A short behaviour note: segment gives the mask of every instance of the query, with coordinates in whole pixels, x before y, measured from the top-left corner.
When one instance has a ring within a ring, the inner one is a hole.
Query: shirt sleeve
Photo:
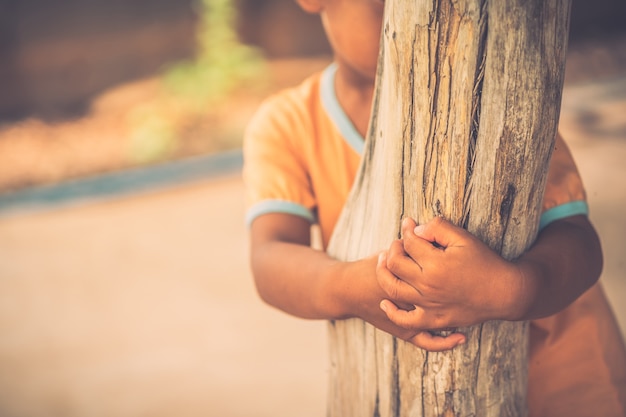
[[[302,135],[307,121],[302,119],[294,104],[285,97],[275,96],[264,103],[259,109],[246,129],[243,148],[244,158],[243,177],[246,190],[247,205],[246,222],[248,226],[261,215],[271,213],[287,213],[302,217],[311,222],[315,222],[315,200],[306,164],[306,159],[303,154],[304,150]]]
[[[588,215],[588,206],[585,192],[582,181],[577,168],[570,151],[560,134],[556,137],[555,146],[550,163],[542,207],[542,214],[539,229],[543,228],[552,222],[560,219],[576,215]]]

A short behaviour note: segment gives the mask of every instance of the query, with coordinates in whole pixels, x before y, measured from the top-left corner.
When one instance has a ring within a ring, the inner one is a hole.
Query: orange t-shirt
[[[334,91],[335,66],[330,66],[323,72],[307,79],[299,87],[287,90],[268,99],[260,108],[247,129],[244,146],[244,180],[247,187],[249,208],[246,220],[250,223],[258,216],[267,213],[288,213],[306,218],[312,223],[319,223],[325,248],[328,242],[350,190],[359,166],[365,141],[355,128],[337,101]],[[541,221],[542,227],[554,220],[578,214],[588,214],[584,190],[574,162],[567,147],[561,138],[557,137],[548,175]]]
[[[286,90],[266,100],[249,125],[245,135],[243,176],[247,191],[248,205],[247,221],[250,225],[258,216],[269,213],[286,213],[302,217],[320,225],[323,246],[327,245],[351,188],[361,160],[364,141],[339,104],[334,91],[335,65],[308,78],[300,86]],[[528,400],[531,416],[584,416],[588,415],[623,416],[626,399],[626,357],[620,333],[598,283],[560,314],[531,322],[531,339]],[[540,227],[558,219],[580,214],[587,214],[587,204],[583,185],[572,157],[562,138],[558,135],[549,168]]]

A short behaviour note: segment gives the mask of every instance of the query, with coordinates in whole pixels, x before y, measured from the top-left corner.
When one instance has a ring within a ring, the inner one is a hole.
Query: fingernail
[[[419,225],[415,227],[414,232],[416,234],[420,234],[424,231],[425,227],[425,225]]]
[[[380,307],[382,311],[383,310],[385,312],[387,311],[387,307],[385,303],[384,302],[384,301],[380,303]]]
[[[384,261],[385,257],[385,253],[384,251],[380,253],[378,257],[378,265],[382,265]]]

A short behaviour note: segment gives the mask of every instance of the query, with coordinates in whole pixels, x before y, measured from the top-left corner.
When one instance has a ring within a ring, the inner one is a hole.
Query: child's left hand
[[[401,327],[418,330],[437,330],[477,324],[488,320],[508,319],[522,278],[519,268],[512,262],[507,261],[478,239],[465,230],[438,217],[419,227],[412,219],[405,219],[402,224],[403,239],[394,241],[388,251],[382,253],[377,264],[377,276],[380,285],[389,296],[389,300],[383,300],[380,305],[392,322]],[[395,303],[414,305],[415,309],[409,311],[398,308]]]

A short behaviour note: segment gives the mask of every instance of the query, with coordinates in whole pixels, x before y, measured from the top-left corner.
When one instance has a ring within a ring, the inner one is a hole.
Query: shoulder
[[[542,205],[542,214],[540,222],[540,229],[552,222],[559,219],[576,215],[588,215],[588,207],[586,199],[586,194],[581,177],[579,173],[571,153],[566,143],[559,133],[557,135],[549,167]]]
[[[283,131],[293,134],[297,131],[310,129],[313,122],[314,115],[320,104],[320,96],[319,89],[321,73],[316,73],[307,78],[298,86],[286,89],[276,93],[264,100],[249,123],[246,132],[246,137],[261,135],[268,131]]]
[[[573,157],[566,143],[560,134],[557,135],[549,167],[543,205],[543,210],[548,210],[557,206],[575,201],[586,201],[586,195],[582,180]]]

